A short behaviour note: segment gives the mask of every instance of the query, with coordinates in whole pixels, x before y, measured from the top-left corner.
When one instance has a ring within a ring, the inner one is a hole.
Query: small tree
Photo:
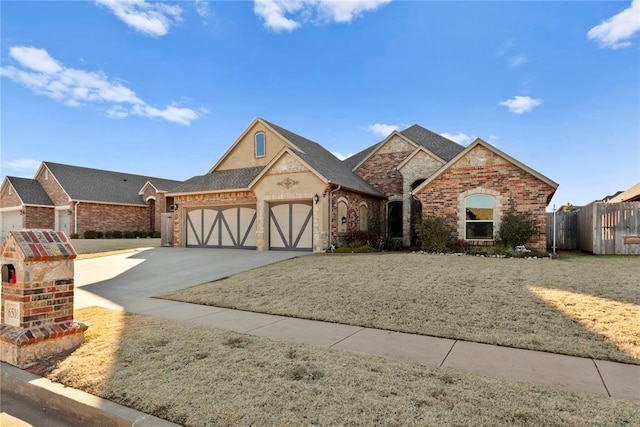
[[[421,223],[415,224],[415,229],[417,236],[421,243],[422,249],[427,252],[446,252],[450,250],[452,245],[452,229],[444,218],[433,216],[426,216]]]
[[[500,243],[507,247],[512,248],[516,246],[523,245],[530,242],[534,236],[538,233],[538,228],[532,218],[531,214],[516,212],[515,208],[512,205],[503,217],[498,234],[498,239]]]

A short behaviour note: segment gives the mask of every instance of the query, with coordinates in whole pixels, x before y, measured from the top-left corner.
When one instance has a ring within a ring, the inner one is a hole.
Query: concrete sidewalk
[[[431,366],[446,367],[488,376],[534,383],[572,391],[583,392],[640,402],[640,366],[564,355],[441,338],[410,334],[318,321],[191,304],[152,298],[146,298],[123,303],[123,309],[129,312],[148,315],[259,336],[368,354],[409,361]]]

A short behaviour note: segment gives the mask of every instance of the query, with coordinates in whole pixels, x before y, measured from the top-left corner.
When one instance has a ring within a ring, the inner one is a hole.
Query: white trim
[[[8,212],[19,211],[23,209],[24,205],[22,205],[18,207],[10,207],[0,208],[0,212]]]
[[[458,238],[467,241],[495,241],[495,236],[498,232],[500,227],[500,220],[502,212],[503,203],[502,202],[502,195],[497,191],[481,187],[478,187],[473,189],[463,192],[458,195],[458,206],[459,210],[458,215]],[[469,197],[476,195],[486,195],[494,197],[493,216],[493,237],[489,239],[466,239],[466,199]]]

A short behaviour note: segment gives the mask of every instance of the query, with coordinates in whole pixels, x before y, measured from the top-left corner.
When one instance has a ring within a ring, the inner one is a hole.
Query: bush
[[[525,245],[531,241],[534,236],[538,233],[538,228],[535,224],[530,214],[516,212],[514,207],[511,207],[505,214],[502,219],[499,232],[497,237],[500,244],[508,248],[512,249],[516,246]]]
[[[143,238],[147,238],[149,234],[149,232],[147,231],[141,230],[136,237]]]
[[[360,247],[365,246],[369,246],[373,248],[380,248],[382,241],[381,237],[377,234],[367,231],[360,231],[352,230],[342,237],[345,246],[352,248]]]
[[[133,231],[126,231],[123,233],[123,237],[128,239],[135,238],[135,235]]]
[[[373,247],[366,245],[362,246],[356,247],[340,247],[338,248],[333,252],[338,253],[367,253],[378,252],[378,250],[373,248]]]
[[[79,234],[75,233],[71,233],[73,234],[70,234],[70,239],[77,239],[79,238]]]
[[[154,231],[152,232],[150,237],[156,238],[160,238],[161,237],[161,233],[158,231]]]
[[[106,231],[105,234],[105,238],[110,239],[114,238],[113,231]]]
[[[84,232],[84,238],[87,239],[96,239],[96,234],[97,234],[95,230],[88,230]]]
[[[100,239],[104,237],[104,232],[100,231],[96,231],[96,238]]]
[[[113,231],[112,232],[112,237],[116,239],[118,239],[122,238],[122,231],[115,230]]]
[[[445,219],[441,217],[432,216],[428,216],[424,218],[423,222],[415,225],[416,234],[422,245],[422,250],[429,252],[448,252],[453,248],[454,242],[453,236],[454,232],[453,228],[449,225]]]

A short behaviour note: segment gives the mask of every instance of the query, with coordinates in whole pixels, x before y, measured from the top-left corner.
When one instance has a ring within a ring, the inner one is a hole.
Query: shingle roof
[[[55,206],[38,181],[34,179],[23,178],[7,176],[7,179],[13,187],[25,206],[27,205]]]
[[[74,166],[49,162],[43,162],[63,188],[72,200],[78,200],[122,204],[129,204],[144,205],[139,192],[147,181],[152,182],[157,189],[167,189],[179,185],[181,181],[168,180],[160,178]]]
[[[192,193],[221,190],[246,188],[249,184],[260,172],[265,166],[263,166],[216,171],[205,175],[196,176],[173,188],[169,194]]]
[[[435,154],[447,162],[454,158],[459,153],[464,150],[464,147],[446,138],[418,125],[414,125],[400,132],[404,136]]]
[[[452,159],[464,149],[464,147],[446,138],[418,125],[414,125],[400,132],[398,132],[413,142],[425,148],[447,162]],[[385,141],[383,140],[342,161],[351,169],[355,167],[377,149]]]
[[[351,170],[345,163],[341,161],[319,144],[272,123],[265,120],[263,121],[304,152],[295,151],[300,157],[319,173],[334,184],[341,185],[350,189],[367,194],[383,197],[381,192],[369,184]]]

